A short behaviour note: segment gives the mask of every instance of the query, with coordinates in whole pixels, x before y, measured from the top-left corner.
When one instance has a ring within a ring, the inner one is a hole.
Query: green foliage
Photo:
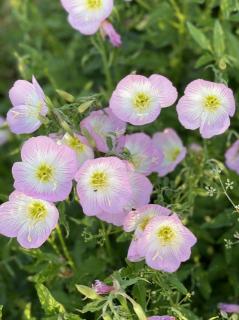
[[[187,158],[173,173],[162,179],[153,174],[151,178],[154,185],[152,202],[167,206],[179,214],[188,227],[196,234],[198,241],[188,262],[183,264],[176,274],[168,274],[152,271],[142,262],[132,264],[125,259],[131,236],[120,229],[104,223],[95,218],[84,216],[76,199],[75,190],[67,201],[58,205],[61,223],[44,246],[36,250],[22,250],[16,241],[1,237],[0,268],[0,306],[0,319],[21,320],[56,319],[72,320],[83,319],[128,320],[143,319],[151,315],[170,314],[180,320],[223,319],[237,319],[223,314],[219,315],[217,308],[219,302],[239,302],[238,246],[239,236],[238,203],[238,175],[228,171],[223,165],[225,151],[238,136],[238,110],[233,118],[231,127],[225,134],[206,141],[202,140],[197,132],[185,130],[178,122],[175,108],[171,107],[162,111],[158,120],[151,124],[137,128],[129,126],[128,132],[143,131],[151,135],[167,127],[172,127],[178,132],[186,146],[195,142],[202,145],[202,150],[197,153],[188,150]],[[123,46],[115,50],[97,34],[91,37],[83,36],[68,25],[66,15],[59,1],[3,0],[0,4],[0,112],[4,116],[11,105],[6,93],[16,79],[30,79],[33,74],[37,77],[54,108],[49,119],[35,135],[78,130],[80,120],[92,111],[106,106],[113,89],[122,77],[132,72],[147,75],[160,72],[170,78],[182,94],[186,84],[194,79],[199,78],[228,83],[238,99],[239,89],[239,2],[235,0],[151,0],[115,1],[115,8],[111,18],[116,28],[122,34]],[[9,143],[0,147],[0,202],[6,201],[12,189],[11,167],[14,162],[19,160],[20,146],[29,136],[12,136]],[[109,284],[117,283],[117,290],[100,298],[93,298],[91,285],[97,278]],[[108,147],[113,150],[112,135],[107,138]],[[93,139],[85,129],[84,134],[93,146]],[[127,149],[121,156],[127,160],[130,156]]]

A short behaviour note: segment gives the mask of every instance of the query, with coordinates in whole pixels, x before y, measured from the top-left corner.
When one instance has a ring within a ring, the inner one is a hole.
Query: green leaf
[[[43,309],[47,315],[52,315],[61,313],[65,313],[65,309],[64,306],[57,301],[55,299],[51,294],[49,290],[42,284],[36,284],[36,288],[37,292],[41,305]]]
[[[209,63],[213,61],[213,57],[210,53],[206,53],[204,54],[196,61],[195,66],[197,68],[199,68],[203,66],[208,64]]]
[[[91,312],[95,312],[102,309],[104,304],[107,301],[104,299],[100,300],[96,300],[89,303],[84,306],[83,309],[79,310],[80,312],[84,313]]]
[[[224,32],[220,23],[218,20],[216,20],[214,25],[213,34],[213,46],[215,53],[217,57],[222,57],[225,51],[225,39]]]
[[[3,305],[0,305],[0,320],[2,320],[2,313]]]
[[[187,290],[186,288],[181,282],[175,274],[172,274],[168,276],[168,280],[171,286],[176,289],[181,293],[185,295],[189,292]]]
[[[95,290],[89,287],[82,285],[76,285],[77,290],[86,297],[93,300],[97,299],[101,299],[101,298],[95,291]]]
[[[189,22],[187,23],[188,29],[192,37],[198,44],[201,48],[207,50],[211,51],[211,46],[209,41],[202,31]]]

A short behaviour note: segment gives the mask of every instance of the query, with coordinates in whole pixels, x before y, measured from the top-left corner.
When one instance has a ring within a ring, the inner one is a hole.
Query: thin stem
[[[220,183],[223,190],[223,192],[231,204],[232,204],[236,211],[238,211],[238,210],[236,205],[228,194],[225,188],[221,179],[220,175],[218,173],[218,178]]]
[[[76,268],[74,263],[71,257],[64,240],[61,229],[59,225],[57,225],[56,229],[62,248],[62,249],[69,265],[75,272],[76,270]]]
[[[101,35],[100,35],[97,37],[97,41],[93,41],[93,43],[97,50],[101,56],[103,67],[103,71],[105,75],[106,79],[107,87],[107,92],[109,95],[112,91],[113,87],[113,83],[112,79],[108,62],[107,51],[106,53],[105,45],[104,43]]]

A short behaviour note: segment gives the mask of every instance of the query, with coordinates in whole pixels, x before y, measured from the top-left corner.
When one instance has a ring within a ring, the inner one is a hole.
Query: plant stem
[[[56,229],[62,248],[62,249],[69,265],[72,269],[72,270],[76,271],[76,268],[74,263],[71,257],[64,240],[61,229],[59,225],[57,225]]]

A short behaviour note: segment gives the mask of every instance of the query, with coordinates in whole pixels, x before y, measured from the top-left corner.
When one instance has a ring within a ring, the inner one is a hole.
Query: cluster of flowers
[[[59,214],[54,203],[65,200],[72,190],[73,180],[77,181],[77,194],[84,213],[89,216],[96,216],[100,219],[124,228],[126,232],[134,231],[134,236],[128,252],[128,260],[133,261],[145,260],[150,267],[168,272],[174,272],[179,268],[180,263],[189,259],[192,247],[196,242],[196,238],[182,223],[178,216],[169,210],[158,205],[149,204],[153,187],[147,176],[156,171],[160,177],[173,171],[186,155],[186,149],[176,132],[171,127],[155,134],[152,138],[143,133],[125,134],[127,122],[136,126],[150,123],[158,117],[162,109],[173,105],[177,98],[177,91],[169,79],[155,73],[148,78],[140,75],[128,75],[119,82],[111,97],[108,108],[91,112],[80,124],[81,133],[87,132],[94,141],[94,145],[78,132],[71,134],[32,137],[24,143],[21,152],[22,161],[14,164],[12,169],[15,191],[10,196],[8,201],[0,206],[0,233],[9,237],[15,237],[24,248],[36,248],[44,243],[58,222]],[[235,102],[231,90],[224,85],[202,80],[195,80],[186,87],[185,94],[178,102],[177,109],[180,122],[186,127],[192,129],[200,128],[201,135],[205,138],[224,132],[230,124],[229,118],[235,111]],[[14,107],[7,113],[7,122],[12,132],[18,134],[31,133],[37,130],[48,113],[45,94],[33,76],[32,83],[18,79],[8,94]],[[108,150],[107,137],[111,137],[113,150]],[[104,154],[95,159],[94,149]],[[108,151],[113,152],[113,156],[107,156]],[[126,153],[127,161],[122,155]]]

